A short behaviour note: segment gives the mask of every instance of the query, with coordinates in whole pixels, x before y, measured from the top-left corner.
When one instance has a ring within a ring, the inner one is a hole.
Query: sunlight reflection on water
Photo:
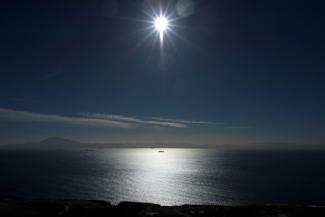
[[[66,151],[68,150],[46,151],[0,150],[0,194],[4,196],[63,199],[71,198],[104,200],[116,203],[123,201],[149,202],[165,205],[194,204],[247,204],[284,203],[289,204],[324,205],[325,197],[325,169],[324,151],[317,151],[235,150],[201,149],[164,149],[165,152],[159,153],[159,149],[98,149],[93,151],[82,150]]]
[[[121,193],[127,189],[129,190],[123,193],[124,196],[116,201],[125,200],[129,200],[149,202],[164,204],[204,203],[218,203],[215,199],[217,195],[221,198],[225,197],[230,192],[222,192],[222,188],[218,189],[215,182],[206,180],[199,180],[202,175],[208,176],[215,175],[213,171],[218,171],[218,164],[210,165],[210,171],[207,171],[207,168],[202,168],[202,163],[206,165],[208,158],[198,156],[207,154],[205,150],[177,149],[164,149],[164,152],[158,152],[158,149],[136,149],[132,150],[117,150],[116,156],[111,163],[115,165],[119,165],[119,170],[124,171],[124,175],[118,178],[117,187]],[[203,202],[202,198],[207,198]],[[110,179],[111,174],[108,174]],[[203,171],[206,171],[204,175]]]

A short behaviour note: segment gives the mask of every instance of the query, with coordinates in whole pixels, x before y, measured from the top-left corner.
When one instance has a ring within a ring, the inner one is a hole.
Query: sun
[[[159,33],[162,33],[168,29],[169,23],[168,19],[167,18],[163,16],[160,16],[156,18],[154,22],[154,25],[157,31],[159,31]]]
[[[169,24],[169,20],[164,16],[160,15],[160,16],[155,18],[154,21],[154,26],[157,31],[158,31],[160,40],[161,48],[163,45],[164,37],[164,33],[167,29],[168,31]]]

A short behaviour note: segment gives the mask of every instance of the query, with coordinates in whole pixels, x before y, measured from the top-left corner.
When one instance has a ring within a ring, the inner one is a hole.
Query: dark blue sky
[[[52,136],[60,136],[84,141],[121,142],[216,143],[286,142],[303,143],[325,143],[325,74],[325,42],[324,16],[322,1],[304,1],[212,0],[188,1],[190,12],[184,17],[175,9],[178,1],[162,1],[163,9],[168,4],[168,12],[175,20],[171,28],[178,35],[166,32],[168,38],[162,52],[156,35],[149,36],[143,44],[139,43],[149,35],[152,20],[146,13],[148,8],[146,2],[141,0],[51,1],[12,1],[2,1],[0,9],[1,24],[0,47],[0,143],[6,143],[37,140]]]

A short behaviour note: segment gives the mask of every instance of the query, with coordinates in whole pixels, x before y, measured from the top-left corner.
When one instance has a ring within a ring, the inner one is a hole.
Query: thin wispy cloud
[[[151,119],[159,121],[167,121],[186,124],[194,124],[211,125],[220,125],[218,124],[222,125],[226,123],[218,122],[202,121],[185,120],[181,119],[162,118],[160,117],[152,117]]]
[[[250,126],[227,126],[224,128],[229,129],[251,129],[254,127]]]
[[[153,118],[141,117],[132,117],[121,115],[106,114],[92,113],[80,113],[74,116],[70,116],[53,114],[48,114],[31,112],[0,108],[0,120],[3,120],[19,122],[25,122],[48,123],[70,125],[97,127],[125,128],[135,128],[143,126],[152,127],[179,128],[189,128],[193,126],[198,124],[202,125],[206,125],[217,124],[213,122],[201,121],[182,120],[167,118],[161,118],[157,117]]]
[[[189,128],[194,124],[208,125],[215,124],[217,124],[213,122],[203,121],[197,121],[185,120],[166,118],[152,117],[148,118],[144,117],[145,118],[131,117],[119,115],[103,114],[99,114],[84,113],[80,114],[86,117],[103,119],[108,120],[125,121],[131,123],[141,124],[146,125],[151,125],[163,127],[185,128]]]
[[[101,127],[124,128],[135,128],[136,124],[118,121],[92,118],[73,116],[67,116],[51,114],[36,113],[32,112],[14,110],[8,109],[4,109],[0,108],[0,120],[12,121],[19,122],[23,122],[46,123],[60,124],[69,125],[87,126],[92,127]]]
[[[54,71],[47,74],[46,75],[47,78],[50,79],[61,75],[65,73],[64,72],[61,68],[59,68]]]

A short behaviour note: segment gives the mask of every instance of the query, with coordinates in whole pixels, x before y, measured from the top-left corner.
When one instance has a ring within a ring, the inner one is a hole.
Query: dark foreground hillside
[[[310,217],[325,217],[325,207],[310,207],[276,206],[198,206],[194,205],[174,206],[169,207],[152,204],[140,203],[122,202],[116,206],[104,201],[67,200],[54,201],[40,200],[10,199],[0,199],[0,217],[11,216],[44,216],[48,217],[53,216],[59,216],[63,217],[68,216],[79,216],[77,217],[89,216],[93,217],[100,216],[111,216],[132,217],[130,216],[143,217],[147,216],[154,217],[189,217],[193,216],[204,217],[253,217],[257,216],[270,217],[299,217],[303,216]]]

